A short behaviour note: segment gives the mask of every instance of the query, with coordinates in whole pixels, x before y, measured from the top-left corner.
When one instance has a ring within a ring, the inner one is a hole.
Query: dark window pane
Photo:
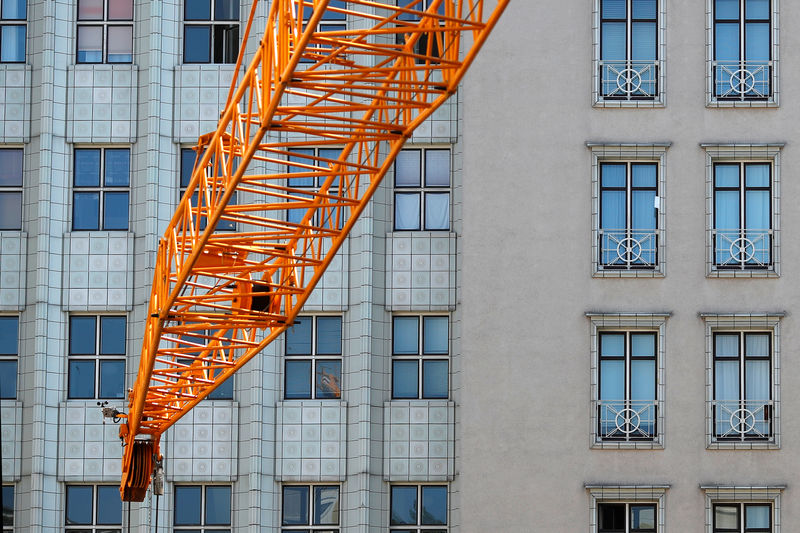
[[[107,63],[132,63],[133,57],[133,26],[108,26],[107,33]]]
[[[421,184],[421,150],[402,150],[398,155],[395,161],[395,187],[419,187]]]
[[[307,360],[287,360],[285,364],[285,381],[286,385],[285,396],[288,399],[298,399],[311,398],[311,361]]]
[[[315,379],[316,385],[316,397],[322,399],[341,398],[341,361],[318,360],[316,366],[316,375]]]
[[[2,0],[2,19],[7,20],[22,20],[26,19],[26,0]]]
[[[73,230],[99,230],[99,226],[100,196],[99,192],[76,192],[73,196],[74,205],[73,206]]]
[[[100,185],[100,165],[101,149],[75,149],[74,154],[74,187],[96,187]]]
[[[0,316],[0,355],[18,355],[18,317],[14,316]]]
[[[211,0],[185,0],[185,20],[211,20]]]
[[[0,149],[0,186],[5,187],[22,187],[23,162],[23,149]]]
[[[313,525],[339,525],[339,486],[320,486],[314,488],[314,512]]]
[[[283,486],[282,525],[309,525],[309,510],[308,506],[309,500],[309,486]]]
[[[100,377],[98,398],[112,398],[117,399],[124,398],[125,364],[125,360],[99,360],[100,370]]]
[[[68,485],[66,488],[66,525],[91,525],[93,518],[93,486],[72,486]]]
[[[1,27],[0,44],[2,48],[0,51],[0,61],[5,62],[25,62],[26,40],[26,26],[22,25],[5,25]]]
[[[449,317],[445,316],[438,317],[423,317],[423,353],[428,354],[447,354],[449,345],[449,335],[448,331],[449,321]]]
[[[202,487],[198,486],[175,486],[174,525],[201,525],[201,514],[202,510],[201,501],[201,493]]]
[[[207,486],[206,491],[205,525],[230,525],[231,521],[231,488],[228,486]]]
[[[16,388],[17,384],[17,360],[0,360],[0,399],[15,399],[17,392]]]
[[[625,504],[621,503],[602,503],[598,505],[598,515],[599,529],[600,533],[615,531],[624,531],[625,525]]]
[[[317,317],[317,354],[338,355],[342,353],[342,321],[341,317]]]
[[[394,317],[393,324],[393,354],[419,354],[418,340],[419,324],[419,317]]]
[[[635,529],[637,531],[655,531],[656,525],[656,509],[655,505],[632,505],[630,507],[631,519],[631,529]]]
[[[286,355],[311,355],[312,321],[313,317],[297,317],[294,322],[294,325],[286,330]]]
[[[225,380],[222,384],[209,394],[208,398],[212,400],[229,400],[233,398],[233,390],[234,380],[232,377]],[[222,372],[222,369],[217,369],[214,374],[215,376]]]
[[[391,491],[390,516],[390,525],[417,525],[417,486],[392,486]]]
[[[95,360],[69,360],[69,374],[68,379],[69,383],[68,398],[73,399],[89,399],[95,397],[94,387],[95,379]]]
[[[238,21],[239,17],[239,8],[240,0],[216,0],[215,5],[215,20],[221,21],[222,20],[231,20]]]
[[[237,59],[239,48],[239,25],[220,25],[218,24],[213,26],[214,36],[214,63],[235,63]]]
[[[103,28],[100,26],[78,26],[77,35],[77,63],[103,63]]]
[[[418,360],[412,360],[408,361],[402,360],[393,360],[392,383],[392,397],[398,399],[409,399],[418,398]]]
[[[100,318],[100,354],[108,354],[117,355],[126,353],[126,317],[112,316],[104,316]]]
[[[421,486],[422,496],[422,502],[421,525],[447,525],[447,486]]]
[[[72,316],[70,319],[70,348],[69,352],[71,355],[96,354],[95,336],[96,328],[96,317],[92,316]]]
[[[448,396],[448,361],[442,360],[434,360],[430,361],[423,361],[423,398],[432,399],[446,399]]]
[[[121,525],[122,521],[122,505],[118,486],[97,486],[97,515],[96,524]]]
[[[108,0],[108,20],[133,20],[133,0]]]
[[[104,212],[103,229],[108,230],[127,230],[128,226],[129,192],[106,192],[104,196],[105,201]]]
[[[210,50],[211,26],[198,26],[192,25],[184,27],[184,63],[210,63]]]
[[[189,185],[192,175],[192,173],[196,158],[196,154],[194,150],[185,148],[181,150],[180,186],[181,188],[185,188]]]
[[[104,16],[104,5],[103,7],[104,0],[78,0],[78,20],[103,20]]]
[[[20,230],[22,226],[22,192],[0,192],[0,230]]]
[[[2,522],[3,526],[13,526],[14,512],[14,486],[2,486],[2,497],[3,501],[2,518]]]

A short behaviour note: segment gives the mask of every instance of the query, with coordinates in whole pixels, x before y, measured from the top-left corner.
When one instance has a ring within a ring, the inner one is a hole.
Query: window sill
[[[651,100],[607,100],[595,98],[592,105],[595,108],[651,108],[665,108],[666,106],[663,95],[658,98]]]
[[[777,99],[759,100],[720,100],[708,99],[706,105],[707,108],[778,108],[779,106]]]
[[[594,440],[591,446],[591,449],[606,450],[661,450],[665,449],[662,435],[659,435],[657,438],[651,441],[628,441],[624,442],[620,441],[608,441]]]
[[[758,270],[719,270],[712,267],[708,270],[706,277],[709,278],[723,278],[727,279],[734,278],[779,278],[780,276],[776,266],[770,269]]]
[[[773,437],[773,439],[766,441],[755,441],[720,442],[712,441],[707,443],[706,449],[711,450],[777,450],[781,449],[778,437]]]
[[[654,269],[649,269],[613,270],[612,269],[604,270],[598,269],[596,263],[591,277],[598,278],[665,278],[664,265],[660,265]]]

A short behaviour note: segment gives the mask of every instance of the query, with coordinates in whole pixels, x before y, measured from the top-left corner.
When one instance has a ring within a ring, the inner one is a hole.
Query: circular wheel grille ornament
[[[641,74],[634,69],[630,68],[627,68],[619,72],[616,79],[616,83],[619,90],[629,94],[639,91],[642,84],[642,79]]]
[[[747,409],[742,408],[735,411],[731,414],[729,422],[734,431],[745,433],[749,433],[755,429],[756,421],[754,413]]]
[[[617,244],[616,252],[620,259],[628,263],[632,263],[638,261],[641,257],[643,251],[641,243],[637,240],[631,237],[626,237]]]
[[[731,257],[738,262],[748,262],[754,258],[755,252],[755,245],[751,240],[744,237],[739,237],[732,242],[729,249]]]
[[[638,412],[630,408],[626,408],[621,410],[616,414],[614,422],[617,430],[627,435],[638,430],[641,423],[641,418]]]
[[[754,89],[756,82],[754,74],[745,69],[739,69],[731,74],[730,83],[732,90],[741,94],[746,94]]]

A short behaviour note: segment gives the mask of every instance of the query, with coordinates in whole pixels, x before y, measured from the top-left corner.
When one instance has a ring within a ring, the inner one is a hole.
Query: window
[[[415,23],[419,21],[421,16],[413,12],[427,12],[433,0],[397,0],[397,6],[406,9],[410,11],[398,15],[397,19],[401,21]],[[438,39],[428,32],[419,33],[419,37],[414,46],[414,53],[422,56],[441,57],[440,44]],[[410,34],[397,34],[397,44],[404,44],[406,40],[414,37]],[[445,16],[445,3],[443,0],[435,11],[437,15]],[[420,63],[424,62],[423,58],[418,58],[415,62]]]
[[[448,521],[448,488],[444,485],[391,485],[390,490],[390,532],[395,533],[446,533]]]
[[[183,197],[190,183],[197,155],[193,148],[181,148],[180,173],[180,196],[179,201]],[[216,230],[223,231],[236,231],[236,222],[232,220],[220,219],[217,224]],[[193,207],[197,207],[199,194],[196,190],[192,196],[191,202]],[[204,210],[200,224],[200,230],[205,229],[207,222]],[[236,205],[236,192],[234,192],[229,201],[229,205]],[[208,168],[213,168],[213,164]],[[219,170],[220,174],[223,171]]]
[[[392,399],[447,399],[449,395],[449,316],[394,316],[393,321],[392,346]]]
[[[780,157],[781,144],[765,145],[735,144],[731,145],[702,144],[706,151],[707,167],[707,275],[715,277],[775,277],[779,275],[780,239],[779,223]]]
[[[290,150],[288,161],[295,165],[287,165],[287,174],[301,174],[297,177],[291,177],[287,179],[287,186],[292,189],[291,194],[296,197],[312,199],[311,195],[302,191],[317,191],[324,183],[327,176],[312,175],[321,171],[308,167],[326,167],[335,163],[341,154],[341,148],[295,148]],[[318,221],[320,210],[315,213],[315,218],[311,220],[310,224],[326,227],[334,225],[341,230],[346,219],[344,208],[331,210],[326,210],[326,220]],[[287,221],[293,224],[300,224],[307,211],[306,207],[288,210]],[[330,192],[336,195],[339,185],[339,180],[337,176],[331,184]]]
[[[592,448],[634,448],[649,449],[663,447],[664,349],[665,325],[670,313],[608,314],[586,313],[591,322],[592,370]]]
[[[311,533],[315,532],[338,533],[340,520],[340,489],[338,485],[284,485],[282,492],[282,533]]]
[[[620,101],[635,104],[640,101],[653,101],[661,99],[661,85],[660,72],[659,5],[658,0],[600,0],[599,27],[599,66],[597,103]]]
[[[658,164],[654,162],[601,162],[600,167],[600,215],[599,244],[600,256],[598,261],[600,269],[653,269],[658,263]]]
[[[769,162],[714,163],[714,225],[713,229],[714,241],[714,266],[718,269],[764,269],[772,266],[771,166]]]
[[[665,515],[664,510],[665,494],[670,485],[650,485],[628,486],[606,485],[585,485],[590,495],[592,516],[591,533],[660,533],[665,530],[664,519]]]
[[[66,485],[66,503],[65,524],[67,532],[72,531],[76,533],[122,533],[122,504],[120,500],[119,487],[110,485]]]
[[[24,63],[26,58],[26,0],[3,0],[0,3],[0,63]]]
[[[317,32],[334,32],[346,30],[346,13],[334,11],[328,8],[322,16],[321,20],[316,29]],[[346,4],[341,0],[331,0],[328,5],[329,8],[334,8],[347,9]],[[306,24],[313,14],[313,9],[309,6],[304,6],[303,19]],[[330,45],[315,44],[311,44],[307,50],[326,48],[330,48]],[[302,59],[300,63],[308,63],[313,62],[311,59]],[[338,158],[338,152],[337,155],[334,159]]]
[[[450,149],[430,148],[432,149],[404,149],[399,153],[394,165],[395,178],[394,207],[394,229],[398,231],[409,230],[439,230],[448,231],[450,227],[450,162],[451,154]]]
[[[22,230],[23,162],[23,148],[1,148],[0,153],[0,231],[7,230]]]
[[[184,63],[236,63],[239,51],[239,0],[185,0],[184,9]]]
[[[713,57],[711,72],[713,81],[711,102],[744,102],[759,101],[776,103],[774,96],[774,82],[775,70],[773,45],[777,45],[777,35],[772,35],[776,14],[772,11],[771,0],[713,0],[712,15],[713,23],[711,28]]]
[[[224,485],[174,485],[174,530],[195,533],[230,533],[232,524],[231,515],[231,487]]]
[[[19,336],[18,327],[18,316],[0,316],[0,399],[17,399],[18,353],[18,340]]]
[[[658,405],[656,396],[657,382],[657,333],[645,331],[603,331],[598,333],[599,361],[598,436],[603,440],[652,440],[657,434],[657,411]]]
[[[285,399],[341,399],[342,349],[342,318],[338,316],[303,316],[295,318],[294,325],[285,331]]]
[[[198,351],[183,351],[184,355],[199,357],[202,351],[199,347],[204,347],[209,345],[215,337],[219,338],[214,330],[200,330],[191,335],[181,335],[182,342],[180,348],[194,347],[190,342],[198,347]],[[230,377],[208,395],[206,399],[213,400],[233,400],[234,378]],[[187,357],[180,357],[177,361],[182,364],[190,365],[195,361]],[[230,345],[229,337],[223,337],[218,340],[223,345]],[[213,371],[215,377],[224,371],[221,367]]]
[[[78,0],[77,29],[77,63],[133,63],[133,0]]]
[[[69,317],[69,350],[68,399],[120,399],[124,398],[126,340],[126,316],[94,316],[74,315]]]
[[[74,154],[73,213],[73,230],[127,230],[129,222],[130,149],[126,148],[75,148]]]
[[[764,486],[758,487],[734,486],[700,486],[705,493],[706,507],[706,533],[780,533],[780,510],[781,494],[785,487],[781,486]]]
[[[14,529],[15,490],[14,485],[2,485],[2,529],[3,533],[12,533]]]

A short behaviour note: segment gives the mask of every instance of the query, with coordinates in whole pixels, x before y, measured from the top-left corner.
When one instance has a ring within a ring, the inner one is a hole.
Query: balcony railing
[[[621,229],[599,229],[599,263],[603,268],[620,269],[650,269],[654,268],[658,260],[657,250],[658,246],[657,234],[655,230]]]
[[[657,434],[657,401],[650,401],[605,400],[597,402],[598,412],[598,436],[599,440],[624,441],[630,441],[653,440]]]
[[[712,68],[714,79],[714,97],[719,99],[734,100],[749,100],[766,99],[771,96],[771,77],[772,61],[714,61]]]
[[[716,400],[711,402],[714,438],[719,441],[732,441],[765,440],[772,437],[774,415],[773,404],[772,400]]]
[[[600,93],[603,98],[629,100],[654,99],[658,93],[658,61],[601,60],[599,64],[600,74]]]
[[[714,265],[719,268],[752,269],[759,269],[768,268],[772,263],[772,229],[733,229],[729,230],[715,229],[712,232],[712,240],[714,248]]]

